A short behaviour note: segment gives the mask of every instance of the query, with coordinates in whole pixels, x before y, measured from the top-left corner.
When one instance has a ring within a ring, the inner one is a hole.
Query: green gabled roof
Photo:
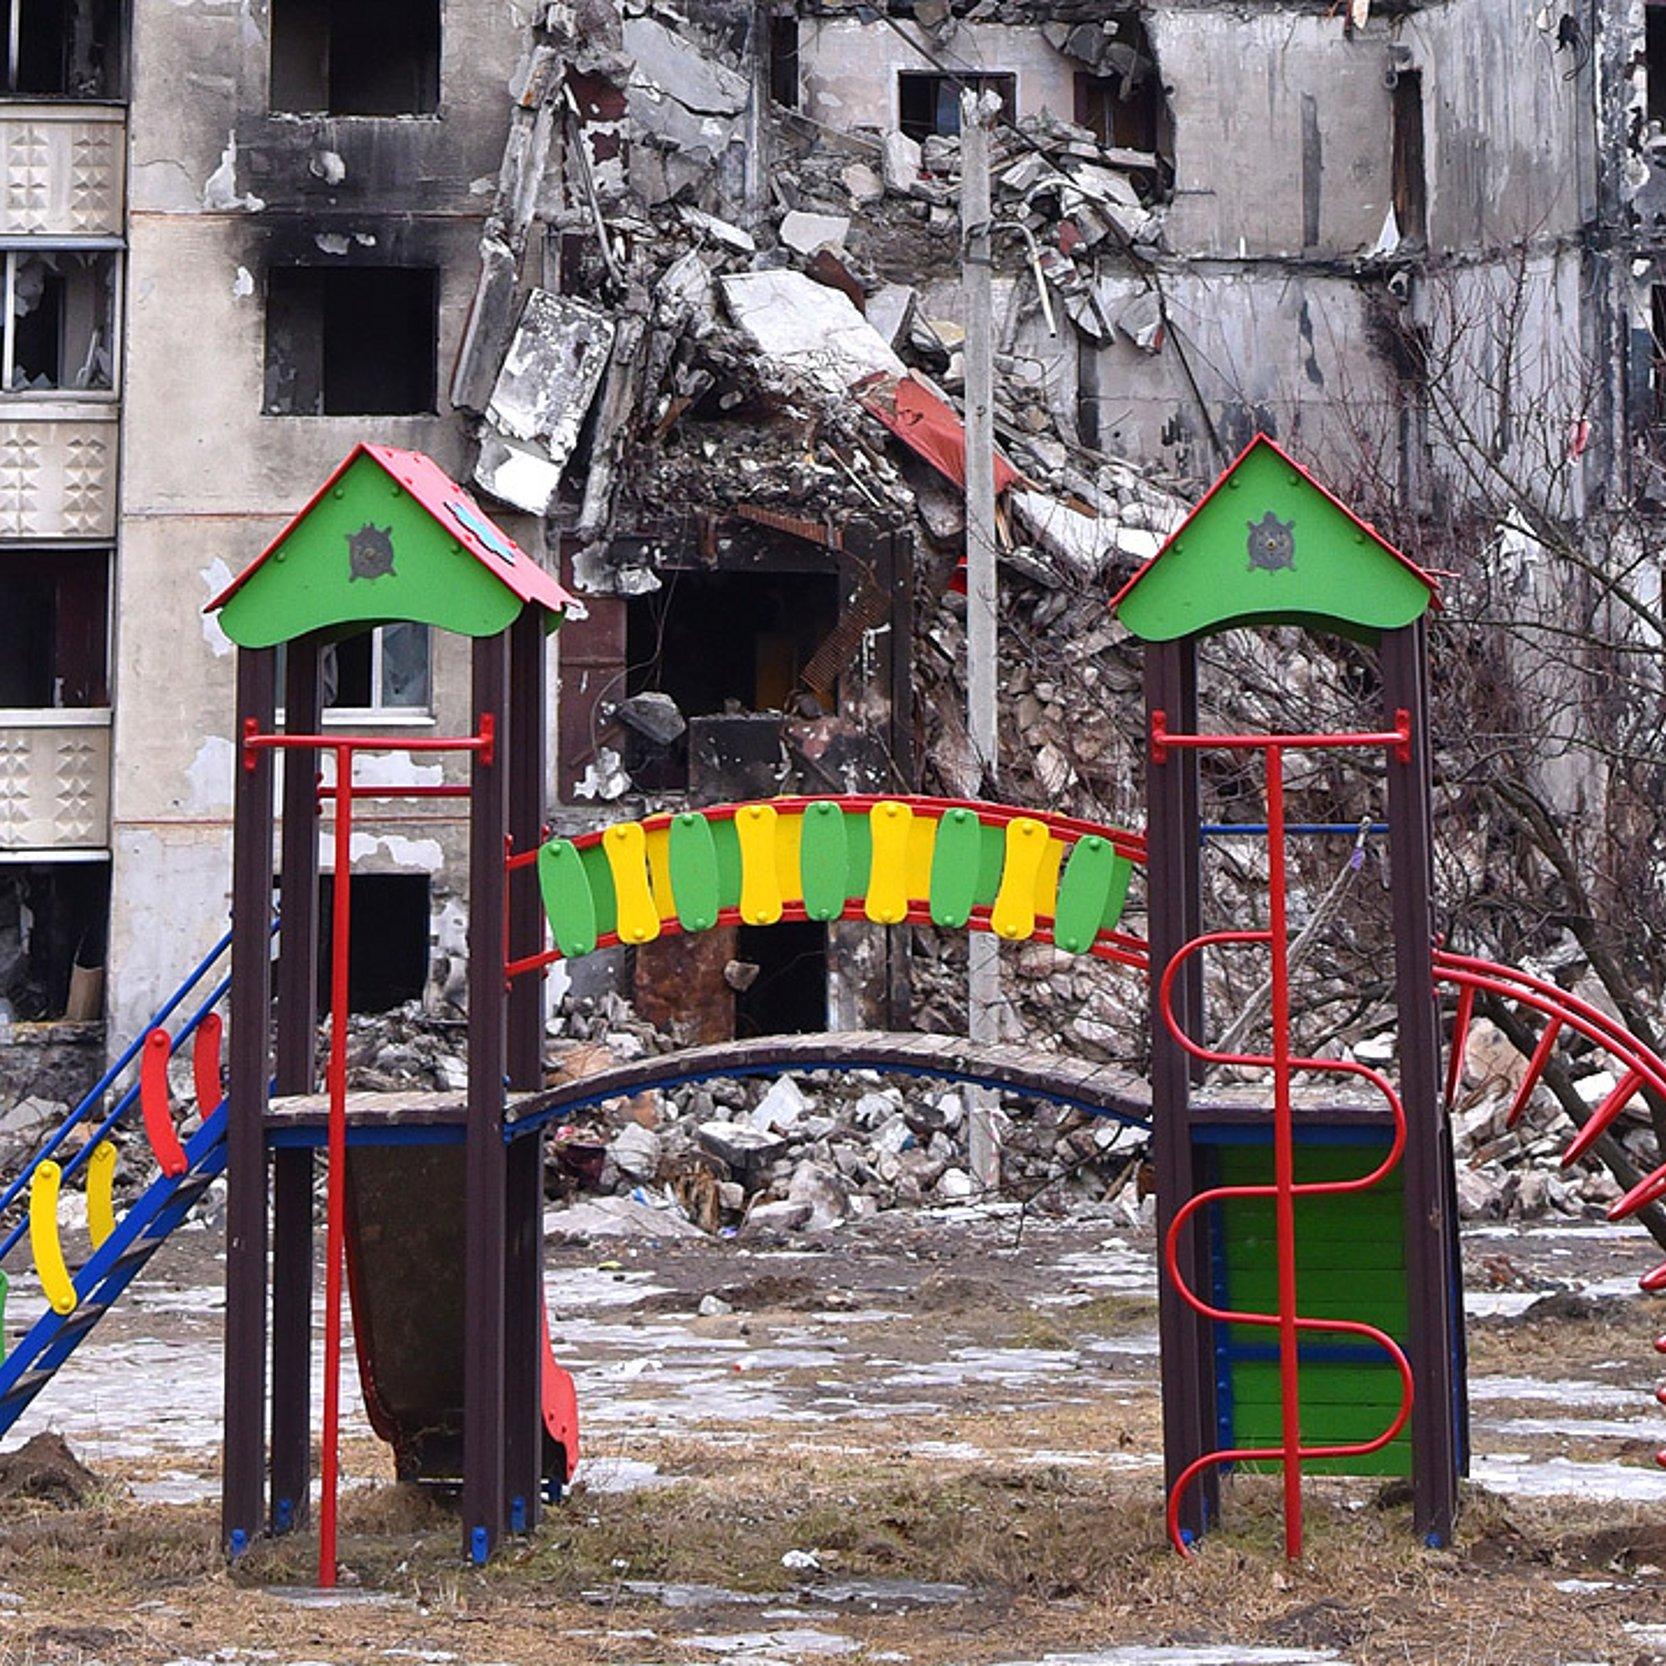
[[[495,636],[527,606],[536,607],[553,626],[574,598],[486,516],[473,498],[423,453],[360,443],[273,541],[205,610],[218,610],[225,634],[242,647],[265,648],[313,632],[400,621],[423,623],[471,637]]]
[[[1436,582],[1350,511],[1267,436],[1257,435],[1153,557],[1131,578],[1110,605],[1129,632],[1147,641],[1164,641],[1246,625],[1298,623],[1366,636],[1408,625],[1439,601]]]

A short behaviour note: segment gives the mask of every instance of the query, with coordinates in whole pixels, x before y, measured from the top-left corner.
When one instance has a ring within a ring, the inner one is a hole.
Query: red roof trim
[[[1429,590],[1433,607],[1441,608],[1442,601],[1437,580],[1384,539],[1370,523],[1364,521],[1268,435],[1259,431],[1223,472],[1156,553],[1134,573],[1112,599],[1109,605],[1113,613],[1154,566],[1183,535],[1250,454],[1259,446],[1265,446],[1323,496],[1379,548],[1396,560]]]
[[[576,600],[495,524],[466,489],[457,484],[425,453],[360,441],[265,548],[224,590],[205,605],[204,613],[221,609],[282,544],[362,455],[368,455],[397,483],[406,489],[432,519],[522,602],[559,613]],[[482,537],[477,527],[506,546],[513,556],[506,562]],[[469,518],[461,519],[451,511],[455,503]]]

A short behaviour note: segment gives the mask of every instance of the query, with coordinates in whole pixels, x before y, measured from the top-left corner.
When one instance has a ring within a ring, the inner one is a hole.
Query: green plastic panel
[[[1397,1167],[1377,1186],[1362,1192],[1296,1198],[1297,1309],[1304,1317],[1344,1319],[1374,1325],[1403,1345],[1410,1325],[1404,1242],[1402,1171]],[[1319,1331],[1303,1336],[1300,1378],[1303,1440],[1309,1444],[1362,1444],[1377,1437],[1393,1420],[1399,1405],[1399,1375],[1391,1362],[1364,1339]],[[1274,1202],[1269,1198],[1227,1201],[1210,1212],[1226,1306],[1267,1313],[1277,1308],[1277,1263]],[[1223,1326],[1227,1351],[1223,1409],[1229,1412],[1232,1444],[1277,1446],[1281,1435],[1279,1369],[1275,1359],[1232,1357],[1238,1350],[1275,1346],[1277,1332],[1270,1326]],[[1385,1152],[1383,1143],[1363,1140],[1297,1144],[1296,1180],[1309,1183],[1359,1177],[1375,1167]],[[1362,1456],[1304,1461],[1304,1473],[1403,1476],[1411,1472],[1410,1433],[1404,1432],[1383,1449]],[[1272,1145],[1232,1143],[1211,1147],[1214,1173],[1223,1184],[1266,1184],[1272,1179]],[[1248,1470],[1276,1470],[1277,1463],[1243,1465]]]
[[[983,829],[975,812],[962,808],[947,810],[940,818],[932,856],[929,903],[933,922],[944,927],[961,928],[968,922],[978,892],[984,846]]]
[[[975,902],[977,906],[987,908],[992,906],[998,894],[1005,861],[1005,824],[984,822],[982,826],[982,846]]]
[[[742,879],[742,862],[737,831],[732,818],[725,817],[710,821],[717,863],[718,885],[720,906],[724,909],[735,909],[739,907]]]
[[[1132,866],[1109,841],[1095,834],[1079,838],[1068,856],[1059,886],[1052,937],[1056,946],[1074,955],[1090,951],[1108,915],[1113,925],[1126,895]]]
[[[861,903],[866,896],[872,858],[872,843],[869,819],[866,812],[856,813],[844,812],[845,822],[847,857],[846,891],[847,901]]]
[[[824,921],[839,919],[846,905],[850,865],[848,818],[837,804],[824,800],[807,805],[802,818],[800,838],[800,869],[805,910],[811,920]]]
[[[518,615],[523,604],[369,455],[357,459],[222,608],[218,621],[229,638],[245,648],[269,647],[319,629],[393,621],[414,621],[476,638],[498,634]]]
[[[598,927],[594,897],[584,861],[572,842],[562,839],[545,844],[538,852],[537,871],[543,904],[558,948],[565,957],[574,958],[588,954],[596,947]]]
[[[1353,633],[1373,633],[1410,624],[1424,613],[1433,598],[1429,586],[1384,542],[1354,520],[1314,482],[1263,438],[1252,444],[1194,514],[1123,595],[1116,616],[1132,634],[1148,641],[1163,641],[1247,624],[1303,622]]]
[[[595,908],[597,932],[603,936],[616,931],[618,918],[616,897],[611,867],[602,844],[598,842],[579,848],[579,854],[584,866]]]
[[[717,854],[711,826],[704,816],[695,812],[684,812],[673,817],[668,830],[668,859],[674,903],[680,924],[686,932],[704,931],[715,925],[719,911],[719,883]]]

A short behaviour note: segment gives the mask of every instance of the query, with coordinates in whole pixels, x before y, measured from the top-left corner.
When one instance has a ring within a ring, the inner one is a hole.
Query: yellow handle
[[[777,813],[773,805],[751,804],[739,808],[735,815],[735,826],[741,857],[741,889],[739,909],[742,922],[751,925],[768,925],[779,921],[784,910],[778,863]]]
[[[644,830],[639,823],[622,823],[604,830],[602,842],[613,880],[617,911],[616,927],[619,940],[624,944],[639,945],[656,939],[660,933],[661,920],[649,887]]]
[[[31,1181],[30,1198],[30,1237],[31,1247],[44,1292],[53,1311],[61,1315],[72,1314],[79,1302],[62,1250],[57,1213],[62,1169],[49,1159],[38,1166]]]
[[[100,1248],[114,1230],[113,1181],[117,1158],[116,1149],[109,1139],[105,1139],[94,1148],[88,1160],[86,1186],[89,1236],[94,1249]]]
[[[1031,936],[1035,928],[1035,902],[1038,870],[1048,850],[1050,835],[1044,824],[1030,817],[1016,817],[1007,824],[1001,884],[991,912],[991,929],[997,936],[1007,940],[1023,940]]]
[[[897,924],[906,920],[908,911],[908,856],[913,814],[908,805],[895,801],[882,801],[870,810],[871,855],[869,880],[865,902],[865,916],[876,923]]]

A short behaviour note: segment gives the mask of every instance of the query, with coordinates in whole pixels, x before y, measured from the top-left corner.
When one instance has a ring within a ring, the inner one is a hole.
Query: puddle
[[[696,1582],[673,1582],[654,1580],[626,1579],[613,1586],[582,1591],[583,1600],[593,1605],[610,1607],[627,1597],[656,1602],[667,1609],[692,1609],[736,1605],[761,1606],[771,1600],[766,1594],[746,1593],[715,1585]]]
[[[1333,1651],[1228,1645],[1196,1647],[1180,1646],[1133,1646],[1086,1653],[1052,1654],[1027,1662],[1006,1662],[1002,1666],[1319,1666],[1319,1662],[1347,1666],[1344,1658]]]
[[[1595,1382],[1570,1379],[1553,1382],[1530,1377],[1482,1376],[1469,1379],[1470,1400],[1478,1402],[1513,1400],[1535,1401],[1540,1400],[1560,1405],[1567,1404],[1616,1407],[1633,1407],[1638,1403],[1639,1391]]]
[[[717,1653],[737,1662],[773,1660],[779,1656],[840,1655],[856,1652],[861,1646],[855,1639],[810,1627],[763,1632],[695,1635],[677,1639],[681,1647]]]
[[[1481,1420],[1480,1426],[1489,1432],[1511,1435],[1651,1441],[1659,1441],[1666,1432],[1666,1421],[1655,1419],[1635,1420],[1519,1417],[1496,1420]]]
[[[619,1457],[588,1457],[582,1459],[575,1477],[576,1484],[584,1486],[589,1492],[604,1494],[624,1494],[672,1485],[676,1478],[662,1475],[657,1464],[648,1461]]]

